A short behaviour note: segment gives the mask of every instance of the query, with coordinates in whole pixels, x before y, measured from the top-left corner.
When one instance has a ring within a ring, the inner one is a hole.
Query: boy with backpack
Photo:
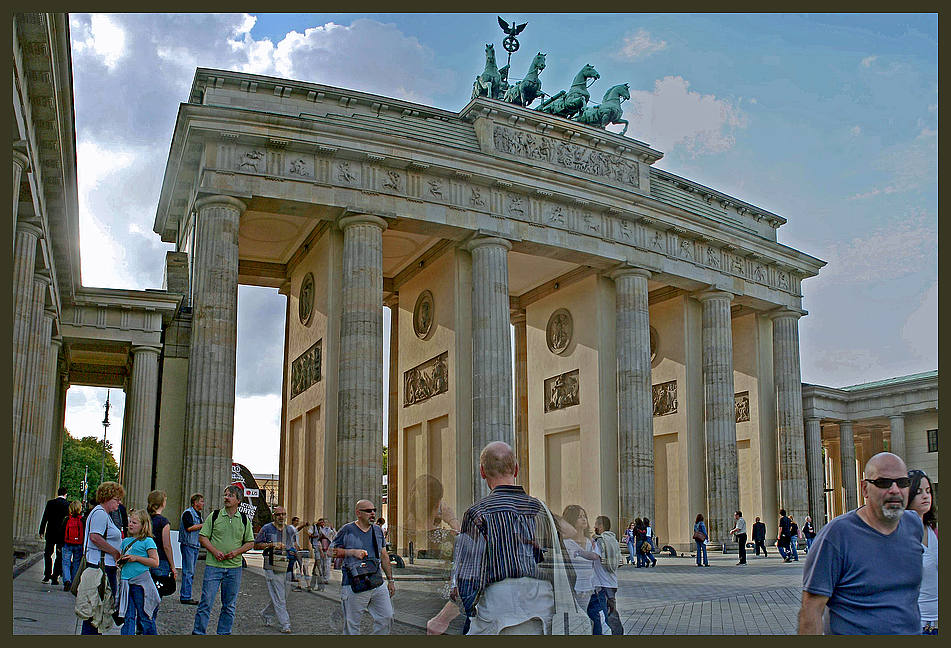
[[[81,563],[84,532],[84,528],[82,516],[82,504],[78,499],[69,503],[69,514],[65,526],[64,541],[62,557],[62,573],[64,584],[64,591],[69,591],[73,580]]]
[[[594,536],[591,542],[590,550],[600,555],[600,560],[593,563],[594,569],[594,582],[605,594],[607,605],[606,623],[611,629],[613,635],[622,635],[624,631],[617,609],[616,598],[618,583],[616,572],[620,564],[620,548],[618,540],[611,530],[611,523],[609,517],[601,515],[596,518],[594,526]]]

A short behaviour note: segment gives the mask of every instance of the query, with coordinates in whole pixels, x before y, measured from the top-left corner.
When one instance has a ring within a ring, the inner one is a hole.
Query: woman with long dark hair
[[[922,520],[924,531],[922,542],[924,551],[922,556],[923,568],[918,603],[923,635],[937,635],[938,601],[938,554],[937,513],[934,501],[932,482],[923,470],[911,470],[908,474],[911,479],[907,509],[916,512]]]
[[[697,547],[696,552],[697,556],[696,563],[698,567],[702,566],[709,567],[707,552],[705,543],[708,536],[707,530],[704,521],[703,515],[698,513],[695,521],[693,533],[693,538]],[[702,555],[702,565],[701,562],[701,553]],[[702,540],[699,538],[702,534]]]

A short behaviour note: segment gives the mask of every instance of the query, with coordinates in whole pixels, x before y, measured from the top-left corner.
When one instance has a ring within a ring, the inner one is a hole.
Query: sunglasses
[[[873,480],[869,479],[865,479],[862,481],[872,484],[878,488],[884,490],[889,489],[894,482],[900,488],[908,488],[912,480],[908,477],[891,478],[881,477]]]
[[[375,508],[369,508],[367,509],[359,509],[360,512],[371,513],[377,512]]]

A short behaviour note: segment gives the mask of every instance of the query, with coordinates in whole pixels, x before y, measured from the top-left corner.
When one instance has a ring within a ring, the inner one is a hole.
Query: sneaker
[[[290,627],[289,626],[284,628],[283,628],[279,631],[282,633],[287,634],[291,634],[292,631]]]
[[[47,583],[51,580],[49,576],[44,576],[41,582],[43,583]]]

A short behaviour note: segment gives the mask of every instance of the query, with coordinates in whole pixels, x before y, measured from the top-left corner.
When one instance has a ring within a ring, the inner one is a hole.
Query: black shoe
[[[63,590],[65,591],[69,591],[71,587],[71,582],[67,581],[64,581],[63,586]]]
[[[180,599],[180,603],[184,605],[198,605],[199,601],[192,599]]]
[[[44,576],[41,582],[43,583],[47,583],[50,582],[51,578],[52,577],[46,576]]]
[[[53,578],[55,579],[51,580],[51,585],[59,585],[58,579]]]

